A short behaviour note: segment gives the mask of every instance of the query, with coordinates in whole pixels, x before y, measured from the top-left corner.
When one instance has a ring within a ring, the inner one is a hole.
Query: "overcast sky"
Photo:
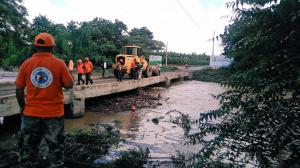
[[[210,55],[212,52],[212,42],[208,39],[211,39],[213,35],[213,31],[215,31],[217,35],[223,32],[225,26],[228,25],[228,19],[223,17],[230,15],[230,10],[226,8],[225,2],[229,0],[24,0],[24,4],[28,11],[30,20],[39,15],[45,15],[52,21],[56,23],[61,23],[65,24],[71,20],[78,21],[89,21],[96,17],[98,17],[114,21],[116,19],[123,21],[128,26],[129,30],[133,28],[139,28],[144,26],[150,29],[154,34],[154,38],[164,42],[168,42],[168,49],[172,51],[187,53],[195,52],[200,53],[206,53]],[[215,54],[218,54],[222,53],[222,49],[217,42],[215,48]]]

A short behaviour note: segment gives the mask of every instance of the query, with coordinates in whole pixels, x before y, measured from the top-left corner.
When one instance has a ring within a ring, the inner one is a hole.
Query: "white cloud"
[[[40,14],[45,15],[51,20],[56,23],[66,23],[71,20],[78,21],[86,21],[91,20],[96,17],[100,17],[106,19],[113,20],[117,19],[122,21],[127,25],[129,29],[136,27],[147,26],[154,34],[155,39],[160,40],[164,42],[168,42],[168,48],[173,51],[189,53],[194,52],[211,54],[212,42],[209,41],[214,31],[218,34],[223,33],[224,27],[229,22],[220,18],[223,16],[228,15],[230,11],[226,9],[225,4],[209,4],[207,1],[205,5],[199,0],[178,0],[186,10],[193,18],[198,23],[193,22],[181,8],[175,0],[91,0],[36,0],[25,0],[24,4],[28,10],[30,20]],[[217,46],[215,52],[217,54],[221,53],[221,48]]]

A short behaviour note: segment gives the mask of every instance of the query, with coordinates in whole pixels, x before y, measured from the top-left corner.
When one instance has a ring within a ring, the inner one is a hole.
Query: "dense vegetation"
[[[198,65],[209,65],[210,58],[209,57],[209,56],[204,53],[202,54],[195,54],[197,53],[188,54],[172,52],[167,52],[167,63],[170,64],[181,64]],[[162,56],[162,60],[163,64],[165,64],[166,58],[166,52],[157,52],[154,54],[160,55]]]
[[[226,81],[230,79],[231,73],[229,68],[220,68],[216,69],[208,68],[204,68],[206,69],[198,70],[193,72],[193,79],[195,80],[207,82],[213,82],[220,83]]]
[[[300,45],[300,2],[296,0],[237,0],[227,5],[234,10],[233,22],[227,27],[221,36],[226,55],[230,55],[234,60],[232,67],[235,73],[232,78],[222,84],[230,89],[222,94],[215,96],[221,103],[220,109],[201,114],[197,120],[192,120],[187,116],[183,116],[181,125],[189,132],[192,128],[198,128],[187,134],[192,144],[200,143],[204,146],[199,152],[189,157],[182,156],[178,159],[183,159],[180,165],[184,167],[243,167],[247,164],[256,167],[300,167]],[[213,135],[210,140],[207,135]]]
[[[18,66],[26,59],[31,56],[34,51],[32,44],[35,35],[42,32],[50,32],[55,38],[56,42],[55,55],[67,62],[68,60],[73,59],[83,58],[88,55],[93,61],[98,63],[105,60],[109,63],[111,63],[116,55],[122,50],[122,46],[135,44],[140,46],[143,48],[145,56],[161,51],[165,47],[163,42],[154,39],[153,33],[147,27],[128,29],[126,24],[118,20],[112,21],[96,17],[91,21],[76,22],[71,21],[66,25],[55,23],[44,16],[40,15],[35,17],[31,24],[26,18],[27,14],[27,10],[22,4],[22,0],[1,0],[0,5],[0,67]],[[185,63],[184,59],[188,57],[198,61],[202,65],[203,61],[197,59],[204,59],[194,54],[188,54],[183,57],[177,57],[173,59],[171,52],[169,57],[170,63]],[[173,53],[174,57],[177,53]],[[181,58],[183,62],[180,61]]]
[[[128,167],[133,168],[138,168],[142,167],[146,164],[149,157],[149,150],[141,148],[134,148],[126,151],[122,151],[118,149],[117,144],[121,141],[120,136],[117,130],[112,127],[108,125],[103,126],[99,124],[95,124],[84,130],[79,129],[71,133],[67,133],[65,137],[64,160],[65,164],[64,165],[65,168],[75,168],[73,167],[82,168],[124,168]],[[18,152],[17,145],[11,145],[4,149],[0,148],[0,167],[19,167],[18,158]],[[40,163],[36,162],[31,165],[32,168],[41,167],[49,167],[48,162],[39,158],[39,162]],[[41,157],[46,150],[42,144],[41,148],[40,155]],[[109,153],[110,149],[120,154],[110,155]]]

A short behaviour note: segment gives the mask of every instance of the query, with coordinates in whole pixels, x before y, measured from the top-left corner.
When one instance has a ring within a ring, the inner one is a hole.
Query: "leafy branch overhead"
[[[220,101],[221,105],[218,110],[200,114],[200,118],[190,121],[191,126],[185,127],[187,132],[194,127],[198,128],[196,133],[191,132],[187,134],[191,144],[199,143],[205,146],[197,153],[184,158],[190,162],[181,163],[188,167],[214,167],[223,166],[236,167],[250,165],[257,167],[300,167],[300,96],[300,2],[295,0],[283,0],[279,1],[269,0],[238,0],[228,5],[233,9],[235,16],[232,23],[227,27],[222,35],[222,42],[225,48],[225,55],[231,56],[234,60],[231,69],[232,75],[230,79],[222,82],[222,86],[229,88],[227,92],[214,96]],[[208,136],[214,137],[207,141]]]

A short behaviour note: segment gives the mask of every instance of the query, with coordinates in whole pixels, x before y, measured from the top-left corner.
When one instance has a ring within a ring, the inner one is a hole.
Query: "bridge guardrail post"
[[[85,113],[85,99],[84,97],[76,98],[74,94],[74,92],[73,88],[70,92],[70,101],[69,108],[66,112],[66,117],[74,118],[83,117]]]

